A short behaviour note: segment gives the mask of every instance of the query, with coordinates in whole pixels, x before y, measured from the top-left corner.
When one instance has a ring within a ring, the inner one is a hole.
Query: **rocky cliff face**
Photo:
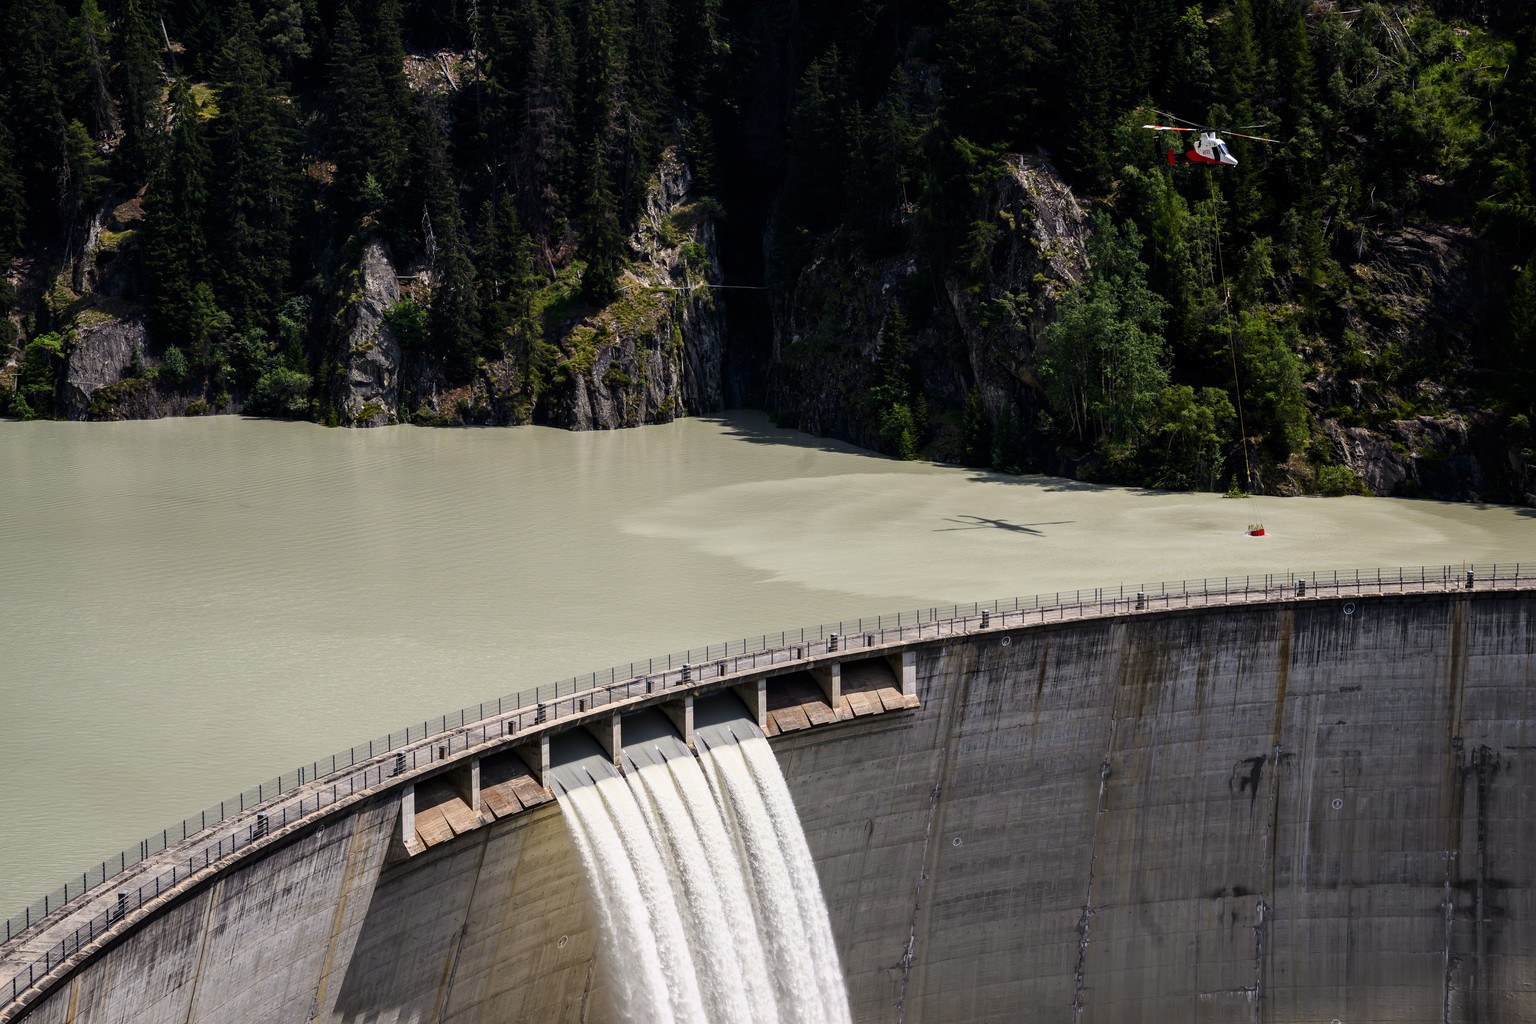
[[[117,205],[103,207],[87,223],[77,252],[59,268],[43,301],[52,315],[53,327],[66,338],[66,357],[59,394],[60,414],[75,420],[149,418],[182,413],[198,397],[161,394],[148,377],[159,361],[154,354],[145,310],[139,303],[140,282],[137,235],[144,210],[137,195]]]
[[[120,311],[122,315],[116,316],[98,309],[93,309],[76,316],[68,352],[62,398],[66,414],[71,419],[100,418],[113,404],[112,399],[128,389],[116,386],[131,378],[135,360],[142,364],[146,333],[143,312],[135,309]]]
[[[591,345],[591,367],[570,374],[568,392],[553,402],[555,423],[574,429],[610,428],[668,421],[679,415],[716,411],[722,407],[721,370],[724,352],[723,316],[709,285],[721,281],[713,220],[708,210],[692,200],[690,172],[673,151],[662,160],[629,245],[633,262],[621,282],[622,295],[617,301],[573,327],[564,346],[575,355]]]
[[[1333,442],[1337,461],[1350,469],[1370,493],[1387,496],[1432,497],[1450,500],[1485,500],[1494,494],[1529,491],[1519,445],[1501,434],[1499,418],[1477,404],[1487,382],[1475,380],[1473,367],[1488,362],[1493,313],[1502,308],[1489,248],[1465,228],[1442,224],[1409,224],[1361,244],[1358,261],[1349,268],[1351,288],[1338,307],[1344,331],[1356,341],[1355,357],[1387,370],[1359,376],[1346,361],[1323,367],[1309,387],[1315,406],[1335,412],[1322,418],[1323,433]],[[1388,412],[1366,424],[1358,420],[1371,409]]]
[[[334,400],[342,424],[352,426],[379,426],[399,421],[401,349],[395,330],[385,317],[401,298],[398,276],[387,246],[380,240],[366,242],[356,274],[352,298],[339,315],[341,344],[335,358],[338,371]]]
[[[572,429],[609,429],[669,421],[678,416],[712,412],[722,408],[722,365],[725,347],[723,311],[710,287],[721,279],[712,204],[693,195],[690,170],[673,149],[660,160],[633,233],[628,240],[630,261],[619,281],[619,297],[605,307],[577,311],[559,322],[545,322],[545,340],[556,349],[548,379],[535,401],[529,402],[523,367],[514,356],[484,364],[473,382],[447,389],[426,372],[415,382],[419,405],[409,412],[415,421],[438,424],[511,424],[535,422]]]
[[[1030,415],[1037,404],[1032,364],[1037,333],[1053,316],[1056,296],[1086,272],[1087,215],[1043,154],[1007,156],[1004,171],[972,213],[987,232],[970,281],[949,277],[937,283],[943,294],[934,316],[914,325],[915,358],[928,400],[937,407],[960,407],[974,387],[990,423]],[[878,448],[878,425],[867,394],[881,379],[880,346],[889,315],[919,272],[920,256],[914,245],[895,256],[873,262],[838,250],[837,239],[830,239],[823,253],[799,274],[791,290],[776,303],[773,376],[769,391],[772,408],[808,431],[840,437]],[[940,424],[934,455],[941,459],[959,459],[961,440],[952,425]]]
[[[543,423],[573,429],[608,429],[672,420],[675,416],[716,411],[722,407],[723,313],[710,286],[721,278],[712,204],[694,197],[689,168],[670,150],[659,164],[629,244],[630,260],[614,303],[545,323],[545,340],[556,354],[536,400],[530,400],[517,358],[486,362],[466,386],[448,387],[436,368],[412,363],[387,315],[408,293],[424,306],[431,300],[431,268],[397,266],[387,245],[380,239],[366,240],[335,307],[325,361],[332,368],[324,394],[340,425],[375,426],[411,420],[437,425]],[[94,217],[77,256],[38,270],[32,291],[65,341],[66,359],[60,379],[59,412],[75,419],[115,419],[241,411],[243,396],[179,387],[154,373],[162,361],[138,298],[139,284],[135,228],[142,211],[136,199]],[[14,388],[17,354],[8,351],[4,385]],[[579,279],[565,281],[573,295]]]
[[[1500,418],[1477,403],[1488,382],[1475,379],[1473,367],[1487,364],[1490,329],[1503,300],[1492,292],[1488,247],[1466,229],[1442,224],[1410,224],[1363,242],[1336,310],[1340,331],[1358,340],[1358,367],[1343,361],[1313,364],[1307,386],[1312,406],[1325,412],[1316,424],[1335,461],[1374,495],[1480,500],[1535,491],[1528,439],[1502,436]],[[950,276],[924,284],[941,292],[928,318],[914,325],[915,359],[928,405],[933,440],[926,453],[942,461],[987,460],[1011,468],[1073,475],[1077,467],[1068,457],[1040,446],[1033,427],[1045,404],[1034,372],[1036,340],[1055,314],[1056,299],[1087,273],[1088,218],[1081,204],[1042,154],[1005,158],[1005,171],[973,210],[973,235],[984,242],[967,278]],[[769,404],[781,420],[810,431],[889,451],[870,393],[882,384],[881,345],[890,313],[922,271],[918,242],[884,259],[866,259],[834,236],[822,240],[820,252],[776,299]],[[1317,472],[1301,458],[1263,471],[1264,490],[1284,495],[1318,489]],[[964,451],[959,421],[969,393],[991,433],[992,453]]]
[[[994,223],[994,240],[979,289],[954,279],[945,281],[945,291],[988,423],[1032,419],[1040,400],[1033,370],[1035,346],[1040,331],[1055,318],[1056,299],[1087,272],[1088,215],[1044,155],[1009,155],[1005,161],[1006,171],[987,200],[987,211]]]

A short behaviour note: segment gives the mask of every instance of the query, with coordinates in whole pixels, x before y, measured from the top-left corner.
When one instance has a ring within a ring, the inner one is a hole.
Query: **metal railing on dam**
[[[401,783],[401,777],[486,744],[504,744],[513,736],[567,725],[622,702],[770,670],[777,672],[852,653],[924,643],[986,630],[1001,631],[1051,623],[1177,609],[1421,593],[1536,590],[1536,563],[1267,574],[1097,588],[847,620],[714,645],[579,676],[444,715],[296,769],[182,821],[99,864],[6,921],[0,947],[0,1021],[15,1019],[42,991],[120,930],[156,909],[157,903],[329,814]]]

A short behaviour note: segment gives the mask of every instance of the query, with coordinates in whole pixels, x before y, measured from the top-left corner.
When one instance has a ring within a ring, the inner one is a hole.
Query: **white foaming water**
[[[751,891],[761,920],[766,924],[765,941],[784,1021],[837,1024],[852,1020],[825,904],[806,840],[777,761],[765,739],[752,737],[710,748],[700,759],[717,794],[723,792],[737,845],[746,858]]]
[[[742,743],[762,747],[749,753],[732,745],[631,769],[626,779],[610,778],[558,793],[592,889],[620,1017],[633,1023],[707,1021],[711,1024],[839,1024],[850,1021],[846,993],[818,880],[785,783],[766,741],[753,738]]]

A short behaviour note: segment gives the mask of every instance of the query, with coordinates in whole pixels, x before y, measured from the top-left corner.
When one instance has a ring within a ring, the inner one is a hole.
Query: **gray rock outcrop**
[[[1089,268],[1087,241],[1090,234],[1086,212],[1044,154],[1005,156],[1006,174],[1000,179],[988,201],[988,212],[998,227],[981,289],[967,288],[954,279],[945,282],[945,290],[964,344],[981,401],[990,421],[997,422],[1014,408],[1032,409],[1038,401],[1033,367],[1036,342],[1042,329],[1055,318],[1056,301],[1066,288],[1084,278]]]
[[[675,416],[715,411],[722,407],[723,317],[715,295],[708,286],[721,280],[713,218],[691,195],[691,174],[673,149],[660,162],[629,243],[632,263],[621,279],[621,297],[571,332],[567,340],[578,354],[588,344],[593,349],[590,369],[572,375],[569,396],[561,403],[562,425],[575,429],[605,429],[672,420]]]
[[[88,310],[77,317],[68,351],[62,397],[65,415],[71,419],[81,420],[93,417],[92,410],[93,400],[101,389],[118,384],[127,376],[136,351],[142,361],[146,343],[145,315],[139,310],[126,311],[120,316],[96,310]]]
[[[927,391],[952,407],[963,405],[973,381],[990,421],[1031,409],[1036,401],[1032,363],[1037,333],[1053,318],[1056,296],[1087,271],[1088,216],[1043,154],[1006,156],[1004,173],[978,203],[975,223],[990,228],[971,280],[943,279],[944,315],[934,317],[915,334],[916,356]],[[775,303],[773,359],[767,404],[809,432],[841,437],[869,447],[878,446],[865,395],[880,381],[879,352],[890,312],[919,266],[919,254],[912,248],[880,261],[836,255],[836,239],[827,239],[823,254],[813,259]]]
[[[352,301],[343,313],[342,351],[338,361],[341,372],[335,402],[343,424],[356,426],[377,426],[397,421],[400,392],[401,350],[395,332],[386,319],[389,310],[400,301],[401,295],[395,268],[386,244],[379,240],[371,240],[365,245],[357,272],[357,282]]]
[[[1492,488],[1477,450],[1480,433],[1486,433],[1490,424],[1477,424],[1458,414],[1438,417],[1422,416],[1413,419],[1392,421],[1380,430],[1332,425],[1327,428],[1340,463],[1348,467],[1372,494],[1385,496],[1428,497],[1462,501],[1482,501]]]

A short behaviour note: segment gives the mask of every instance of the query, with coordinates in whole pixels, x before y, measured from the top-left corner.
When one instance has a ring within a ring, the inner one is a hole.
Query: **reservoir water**
[[[158,828],[299,764],[445,711],[614,663],[839,618],[1098,585],[1321,568],[1536,560],[1536,521],[1529,510],[1370,499],[1243,499],[1104,488],[886,460],[844,445],[773,428],[756,414],[605,433],[569,433],[550,429],[338,431],[302,424],[220,418],[101,424],[0,422],[0,743],[8,773],[0,794],[0,917]],[[1263,520],[1268,537],[1245,537],[1244,525]]]

